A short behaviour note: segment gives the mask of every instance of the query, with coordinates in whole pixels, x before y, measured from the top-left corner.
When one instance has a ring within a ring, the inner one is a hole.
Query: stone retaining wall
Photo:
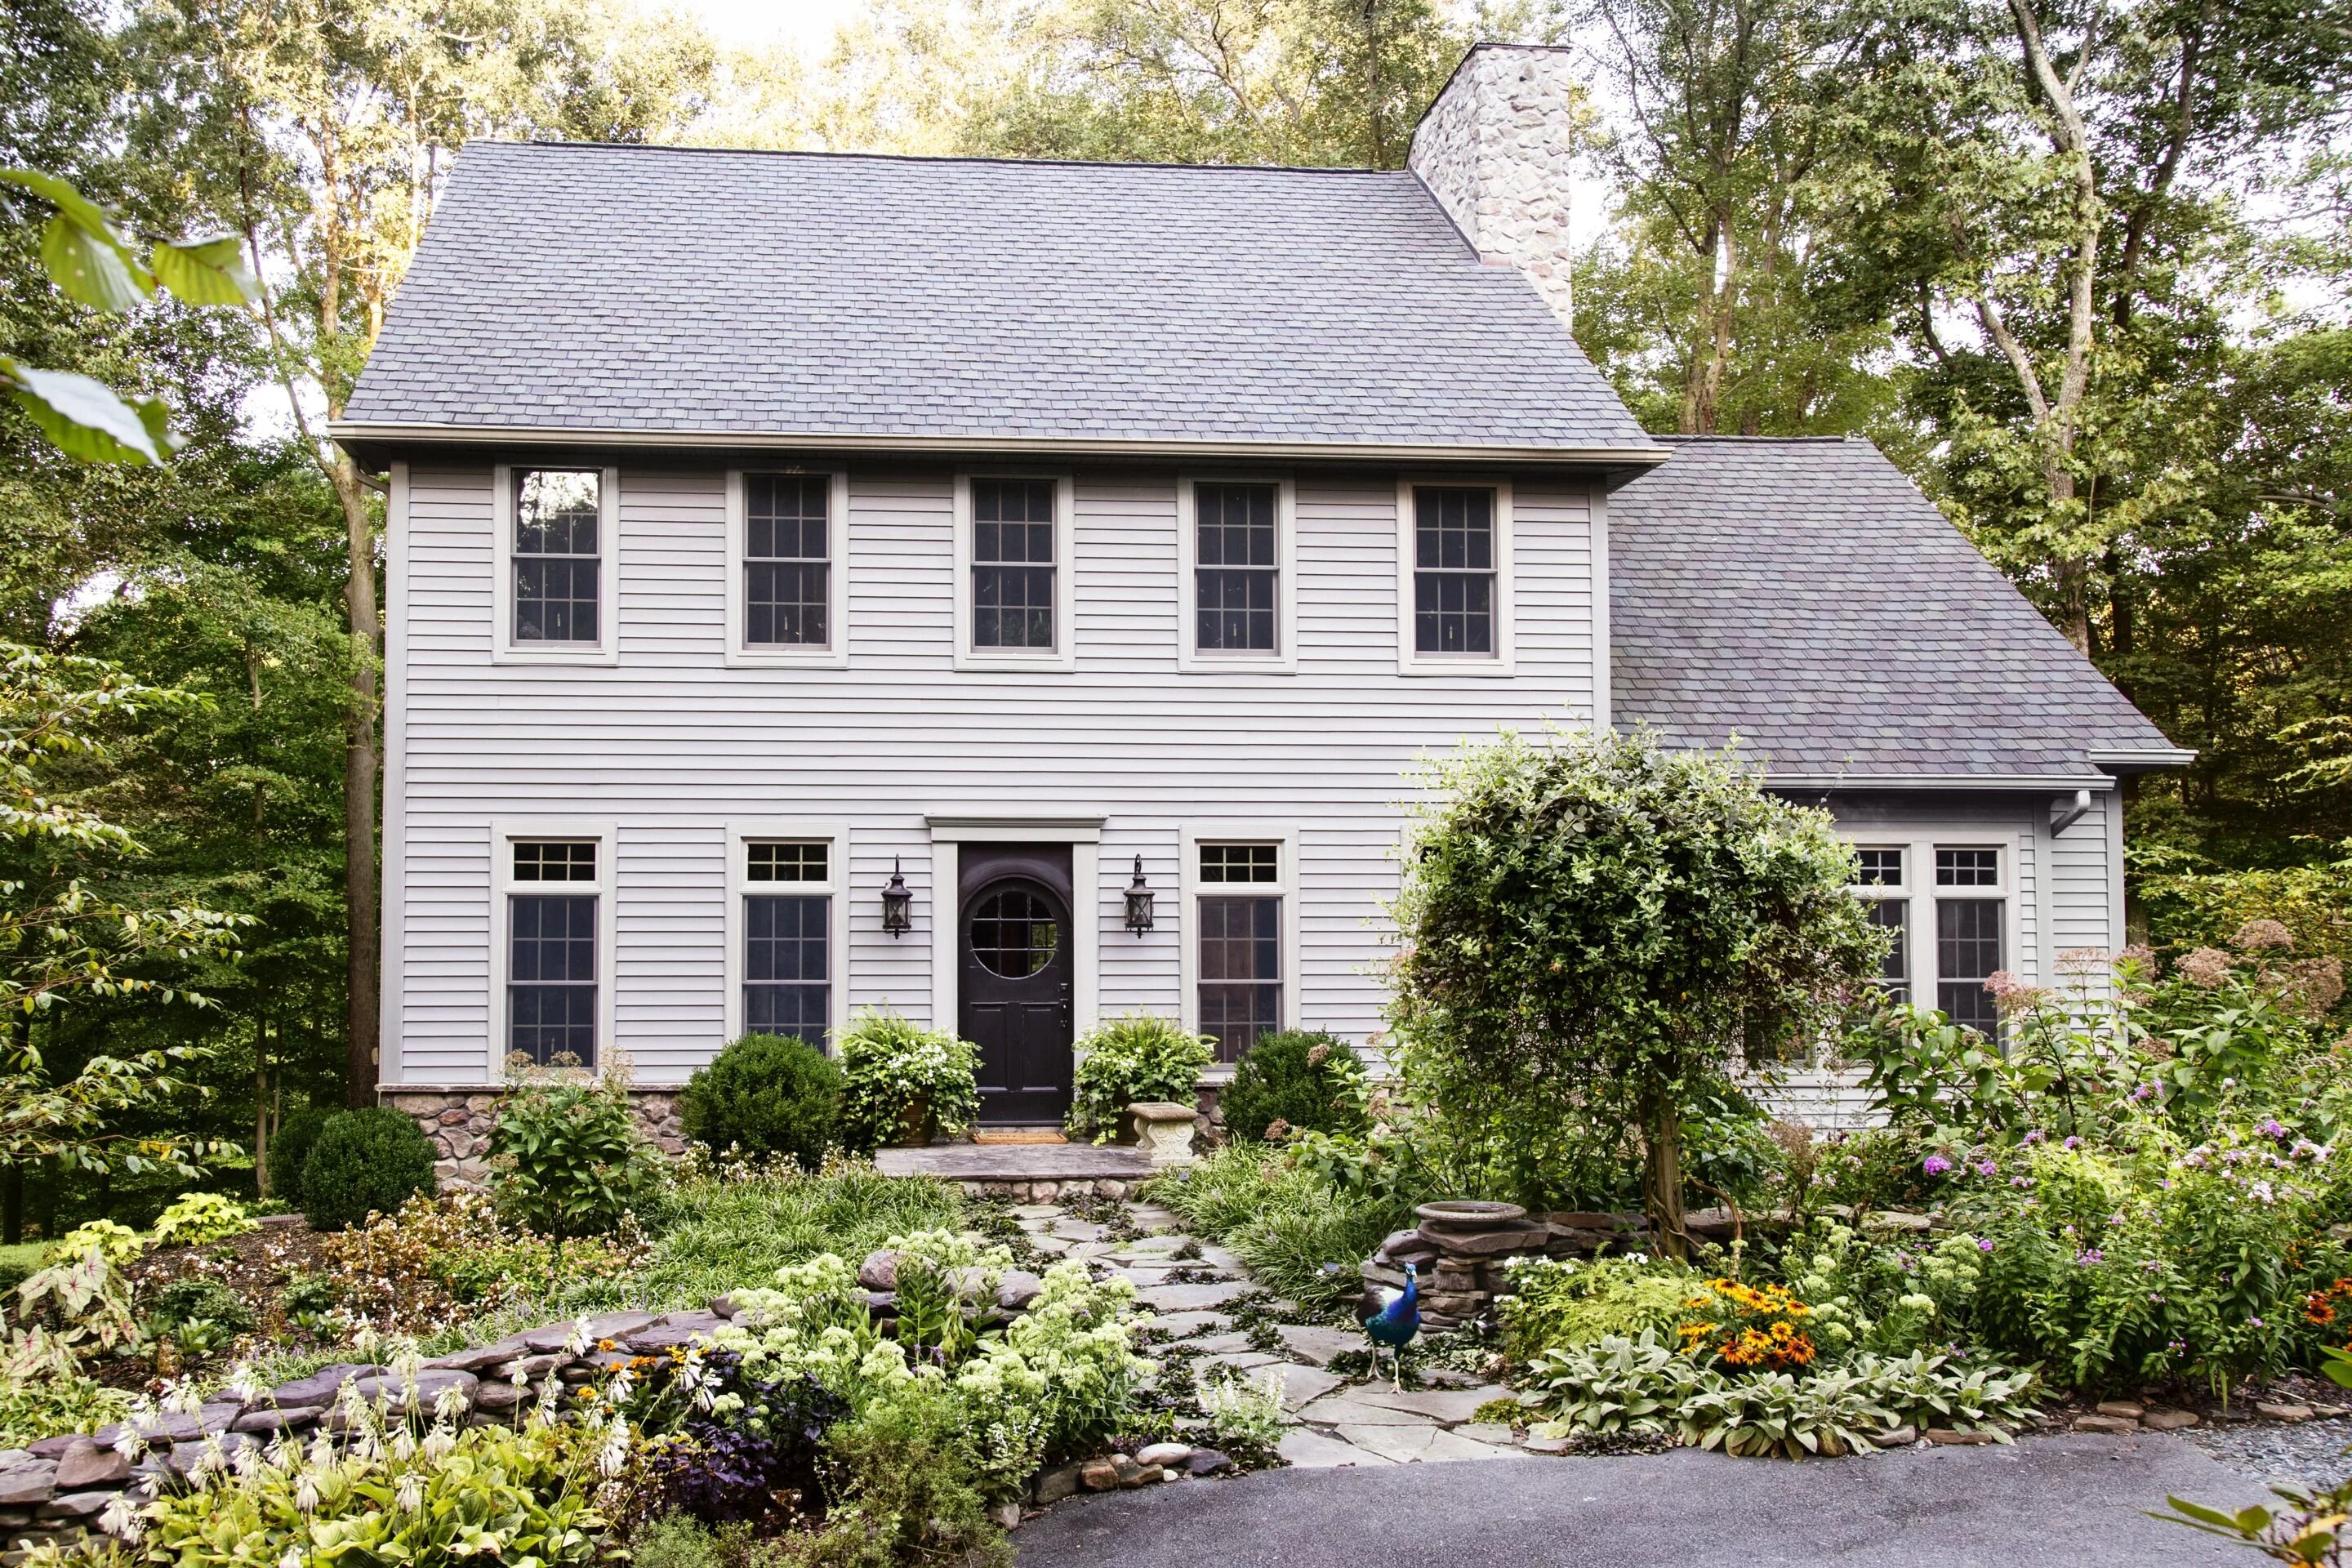
[[[500,1090],[489,1088],[436,1089],[392,1089],[380,1091],[379,1102],[411,1117],[436,1149],[436,1173],[442,1192],[481,1188],[488,1180],[488,1150]],[[641,1130],[667,1156],[683,1155],[688,1143],[677,1114],[675,1089],[632,1090],[631,1104]]]

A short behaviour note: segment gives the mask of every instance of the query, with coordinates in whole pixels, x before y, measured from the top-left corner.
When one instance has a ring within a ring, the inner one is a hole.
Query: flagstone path
[[[1394,1393],[1385,1381],[1352,1380],[1328,1370],[1336,1357],[1368,1349],[1361,1331],[1318,1322],[1258,1285],[1232,1252],[1183,1234],[1179,1215],[1142,1203],[1125,1205],[1132,1238],[1119,1239],[1112,1226],[1081,1217],[1059,1204],[1027,1204],[1010,1211],[1034,1247],[1048,1257],[1077,1258],[1136,1286],[1139,1303],[1155,1313],[1153,1353],[1163,1361],[1163,1376],[1206,1379],[1227,1368],[1254,1379],[1278,1373],[1283,1409],[1291,1426],[1279,1449],[1285,1460],[1297,1468],[1381,1467],[1399,1464],[1525,1458],[1507,1426],[1473,1422],[1477,1408],[1511,1392],[1462,1373],[1435,1369],[1423,1374],[1430,1387]]]

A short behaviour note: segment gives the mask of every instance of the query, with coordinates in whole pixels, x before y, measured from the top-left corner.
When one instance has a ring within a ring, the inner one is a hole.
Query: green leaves
[[[242,259],[239,242],[232,236],[156,243],[144,259],[110,215],[63,179],[31,169],[0,168],[0,184],[28,192],[57,209],[43,230],[40,256],[52,281],[72,300],[105,313],[121,314],[152,298],[160,285],[191,305],[239,306],[257,298],[258,286]],[[57,447],[82,462],[161,465],[178,444],[168,430],[169,410],[158,398],[124,399],[93,379],[69,373],[42,370],[0,355],[0,384]]]
[[[126,401],[102,384],[74,373],[38,370],[12,358],[0,355],[0,383],[57,447],[80,461],[160,465],[180,443],[168,430],[169,410],[158,398]]]
[[[236,306],[251,302],[258,294],[257,284],[244,262],[241,244],[236,237],[225,235],[196,241],[158,243],[152,254],[151,263],[155,280],[188,304],[202,306]]]

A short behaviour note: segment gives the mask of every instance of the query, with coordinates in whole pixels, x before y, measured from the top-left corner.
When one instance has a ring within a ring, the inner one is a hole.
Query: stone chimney
[[[1565,325],[1571,325],[1570,191],[1579,93],[1567,47],[1482,43],[1473,47],[1415,129],[1407,162],[1485,261],[1512,265],[1524,274]]]

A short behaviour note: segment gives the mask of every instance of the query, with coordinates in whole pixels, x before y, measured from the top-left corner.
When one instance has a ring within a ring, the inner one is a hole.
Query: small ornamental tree
[[[1875,971],[1883,943],[1849,892],[1853,858],[1827,814],[1766,795],[1732,755],[1664,750],[1647,736],[1596,736],[1556,731],[1540,746],[1513,735],[1433,764],[1433,794],[1410,837],[1402,889],[1392,909],[1402,941],[1394,963],[1391,1016],[1409,1078],[1437,1116],[1502,1151],[1536,1145],[1565,1122],[1633,1127],[1643,1146],[1644,1205],[1664,1249],[1684,1256],[1682,1145],[1686,1109],[1725,1091],[1740,1065],[1759,1065],[1788,1043],[1829,1026]]]

